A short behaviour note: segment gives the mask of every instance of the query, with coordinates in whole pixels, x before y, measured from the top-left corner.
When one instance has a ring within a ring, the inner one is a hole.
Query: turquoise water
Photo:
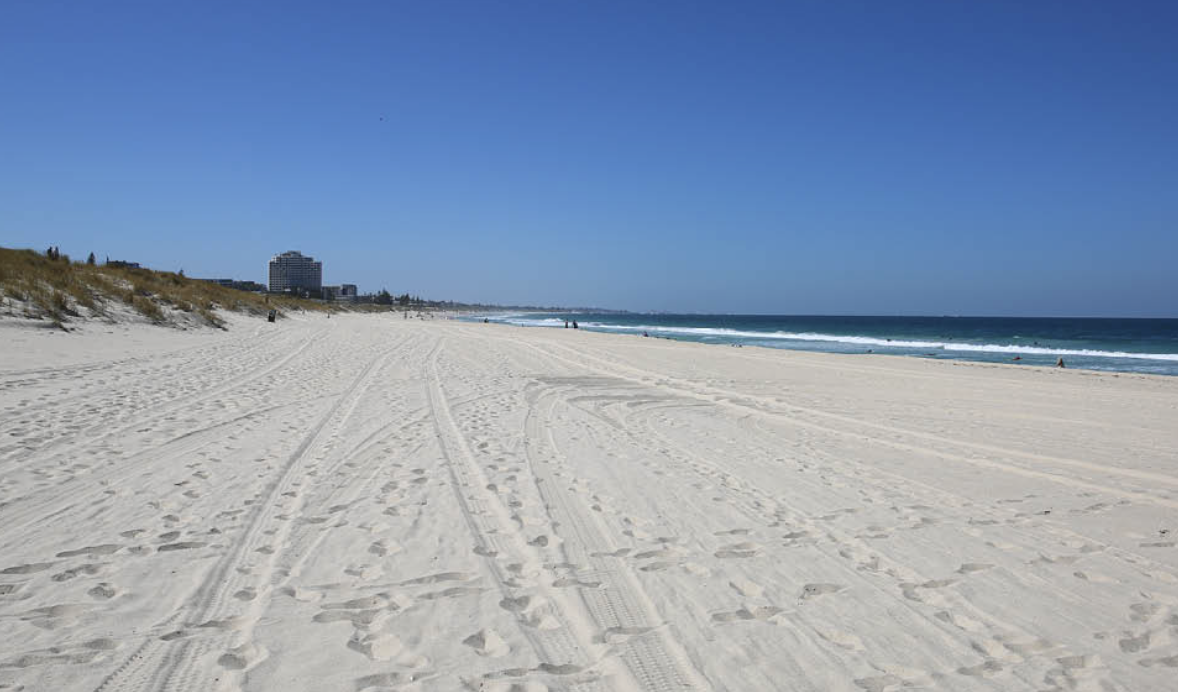
[[[887,317],[629,314],[555,314],[508,314],[489,317],[491,321],[529,327],[563,328],[566,319],[576,320],[581,328],[596,331],[631,334],[728,345],[733,344],[837,353],[876,353],[928,358],[1013,363],[1021,365],[1054,366],[1060,357],[1068,367],[1110,371],[1178,375],[1178,319],[1029,318],[943,317]]]

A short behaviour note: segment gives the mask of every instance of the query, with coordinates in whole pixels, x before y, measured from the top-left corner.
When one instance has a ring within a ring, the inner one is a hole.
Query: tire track
[[[186,601],[193,603],[184,610],[192,615],[187,622],[198,624],[235,622],[242,617],[231,595],[243,587],[251,573],[249,557],[271,539],[263,531],[275,527],[277,545],[290,529],[291,522],[274,516],[282,509],[279,500],[297,478],[301,479],[306,472],[309,460],[322,442],[324,430],[330,426],[337,429],[346,422],[378,364],[389,358],[387,353],[370,361],[347,390],[308,433],[283,466],[278,476],[270,485],[245,528],[230,549]],[[124,664],[96,688],[96,692],[107,690],[200,690],[225,689],[232,674],[208,658],[219,649],[227,649],[227,644],[235,635],[231,632],[166,642],[158,638],[149,640],[132,654]],[[270,578],[276,559],[272,557],[264,564],[265,572],[252,578]],[[244,615],[243,625],[253,627],[259,614],[252,609]],[[176,622],[183,615],[179,612],[168,617],[157,628]]]
[[[519,629],[541,661],[539,671],[572,669],[576,675],[599,664],[590,644],[587,623],[582,618],[572,619],[568,609],[558,607],[565,598],[550,588],[537,587],[544,600],[538,607],[528,608],[534,602],[514,574],[504,567],[504,559],[520,565],[534,562],[534,551],[530,550],[500,504],[486,494],[487,479],[478,466],[454,420],[442,386],[438,365],[443,343],[440,338],[438,344],[426,359],[429,376],[429,396],[441,448],[460,509],[475,542],[475,552],[489,557],[483,563],[505,598],[500,605],[510,610],[522,605],[517,618]],[[585,677],[565,680],[569,689],[590,692],[607,689],[595,673]],[[559,626],[543,629],[531,624],[544,618],[555,620]]]
[[[1172,485],[1178,485],[1178,478],[1131,469],[1121,469],[1080,461],[1033,454],[962,441],[956,441],[925,433],[921,433],[855,419],[831,413],[797,407],[788,412],[777,410],[777,404],[762,397],[750,396],[701,385],[694,388],[666,377],[628,366],[608,363],[574,350],[578,356],[597,362],[596,366],[562,357],[534,344],[515,342],[577,367],[601,374],[623,378],[642,385],[652,384],[688,397],[726,407],[748,412],[834,435],[908,452],[924,454],[1021,476],[1042,479],[1062,485],[1110,494],[1137,501],[1144,501],[1178,510],[1178,501],[1114,488],[990,459],[978,458],[842,429],[798,418],[796,414],[800,412],[877,430],[989,452],[1034,460]],[[766,407],[749,404],[750,400],[761,401]],[[601,365],[618,369],[613,372]],[[631,375],[618,375],[628,370]],[[557,344],[560,349],[573,350]]]
[[[133,429],[151,425],[183,409],[243,387],[276,372],[301,355],[328,331],[322,329],[310,335],[295,350],[271,362],[263,368],[243,377],[226,377],[227,381],[194,395],[175,398],[161,405],[154,405],[150,415],[135,418],[125,425],[114,427],[104,423],[97,424],[68,438],[63,438],[59,444],[50,443],[27,455],[22,462],[27,465],[34,462],[49,463],[55,459],[77,453],[79,449],[90,448],[105,440],[122,435]],[[96,436],[87,436],[96,428],[103,429]]]
[[[551,472],[551,466],[561,464],[562,455],[547,422],[556,403],[534,393],[529,396],[525,436],[534,443],[525,448],[528,464],[535,481],[535,486],[546,506],[553,524],[560,526],[558,533],[569,536],[561,545],[567,563],[590,566],[592,575],[604,578],[601,587],[580,589],[580,595],[598,630],[598,636],[607,640],[612,633],[624,634],[612,647],[639,685],[638,689],[648,692],[671,692],[675,690],[703,690],[711,688],[694,668],[685,652],[667,634],[652,603],[630,569],[620,568],[617,560],[601,556],[615,551],[618,547],[605,539],[605,533],[587,507],[564,491],[563,484]],[[542,442],[546,449],[537,450],[535,442]]]

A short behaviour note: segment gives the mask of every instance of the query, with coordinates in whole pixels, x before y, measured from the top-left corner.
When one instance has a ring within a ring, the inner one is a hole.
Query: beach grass
[[[247,292],[171,272],[73,262],[65,255],[53,259],[37,251],[0,248],[0,293],[6,302],[11,301],[24,317],[45,320],[56,326],[63,327],[72,320],[84,317],[111,317],[116,306],[124,305],[151,322],[159,324],[180,323],[182,315],[193,315],[198,323],[219,328],[224,324],[215,311],[222,310],[261,315],[272,309],[280,313],[299,310],[322,312],[344,310],[352,307],[320,301]]]

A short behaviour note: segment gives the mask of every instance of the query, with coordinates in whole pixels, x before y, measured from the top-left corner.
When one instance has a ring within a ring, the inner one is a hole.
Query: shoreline
[[[791,351],[849,354],[881,354],[920,358],[1029,365],[1052,368],[1061,358],[1070,368],[1178,376],[1178,350],[1167,352],[1164,348],[1178,349],[1178,319],[1121,320],[1072,320],[1053,318],[939,318],[754,315],[640,315],[614,316],[582,313],[572,315],[584,330],[628,335],[641,334],[659,338],[732,346],[758,346]],[[502,314],[493,317],[495,322],[519,326],[561,328],[563,317],[543,313],[530,315]]]
[[[1102,370],[1069,366],[1061,369],[1052,365],[976,360],[960,357],[931,358],[917,355],[882,353],[820,351],[793,348],[768,346],[761,344],[742,344],[741,348],[755,349],[759,352],[782,353],[793,355],[844,358],[878,358],[929,363],[938,363],[959,366],[1008,368],[1014,370],[1031,368],[1035,370],[1066,371],[1113,377],[1128,377],[1159,378],[1164,381],[1174,381],[1175,375],[1137,372],[1124,370]],[[711,348],[722,347],[732,350],[732,344],[701,341],[692,339],[651,335],[649,339]],[[644,338],[641,334],[631,334],[583,327],[572,331],[603,336],[619,337],[623,339]],[[533,330],[563,330],[563,328],[520,325],[490,322],[490,325],[514,329]],[[460,316],[454,318],[472,324],[484,324],[480,322],[468,322]]]

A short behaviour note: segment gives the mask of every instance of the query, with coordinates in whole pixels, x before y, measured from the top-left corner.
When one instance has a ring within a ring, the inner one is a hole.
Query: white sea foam
[[[1141,353],[1012,344],[974,343],[932,340],[890,340],[878,337],[801,332],[763,332],[711,327],[680,327],[649,325],[624,325],[595,322],[579,322],[582,327],[614,332],[645,332],[662,335],[677,335],[701,338],[772,340],[819,343],[837,343],[886,348],[1022,355],[1062,356],[1151,360],[1178,362],[1178,353]],[[496,321],[523,326],[548,327],[564,327],[565,320],[553,318],[532,318],[520,315],[500,318]]]

